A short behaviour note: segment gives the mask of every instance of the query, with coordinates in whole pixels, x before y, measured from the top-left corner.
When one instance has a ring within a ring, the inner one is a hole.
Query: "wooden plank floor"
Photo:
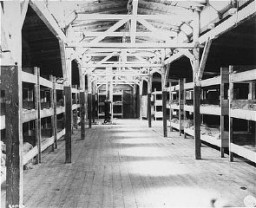
[[[228,158],[220,158],[220,152],[203,144],[202,151],[202,160],[194,160],[194,139],[184,139],[175,132],[168,132],[168,138],[163,138],[161,123],[154,121],[152,130],[146,127],[147,121],[131,120],[115,120],[116,125],[98,125],[86,130],[86,140],[80,140],[80,131],[76,129],[72,137],[72,145],[73,153],[72,158],[73,164],[64,164],[64,141],[59,141],[58,150],[43,154],[41,165],[35,165],[33,169],[26,170],[24,174],[24,204],[26,208],[53,208],[57,207],[74,208],[94,208],[101,207],[106,208],[163,207],[210,207],[211,199],[217,199],[217,203],[223,203],[233,206],[244,206],[243,199],[248,195],[256,195],[256,167],[237,159],[232,163],[228,162]],[[2,207],[4,207],[5,199],[4,187],[2,187]]]

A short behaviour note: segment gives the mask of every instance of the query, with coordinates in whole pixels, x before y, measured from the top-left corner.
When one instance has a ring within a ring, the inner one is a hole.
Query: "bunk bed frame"
[[[228,69],[226,68],[221,68],[220,75],[220,76],[215,77],[203,80],[200,81],[202,91],[204,88],[213,87],[219,88],[220,92],[219,99],[219,103],[218,105],[209,103],[207,105],[203,104],[200,105],[200,114],[205,115],[212,115],[219,116],[220,120],[220,124],[219,128],[220,134],[220,138],[216,138],[210,135],[202,134],[201,132],[201,140],[213,145],[219,147],[221,152],[221,157],[224,157],[224,148],[228,148],[228,132],[224,130],[224,116],[227,116],[229,112],[228,109],[228,99],[224,97],[224,92],[225,84],[228,84],[229,79],[228,78]],[[186,118],[186,114],[185,112],[188,112],[193,113],[193,106],[188,104],[186,100],[186,96],[184,96],[185,99],[184,104],[185,102],[184,108],[184,123],[187,119]],[[193,83],[185,83],[184,86],[184,95],[189,92],[189,93],[193,93]],[[193,128],[184,126],[184,136],[189,135],[194,136],[194,132]],[[204,95],[202,98],[205,99]],[[192,97],[191,94],[190,97]]]
[[[232,161],[234,160],[234,153],[255,163],[256,163],[256,99],[255,94],[256,72],[256,66],[249,67],[250,71],[245,65],[244,67],[238,66],[230,66],[229,69],[230,74],[229,75],[230,88],[229,95],[230,98],[229,109],[229,160]],[[234,85],[238,83],[244,83],[248,84],[249,89],[248,90],[248,100],[242,100],[236,97],[234,90]],[[240,119],[248,121],[248,132],[235,132],[233,128],[234,126],[234,119]],[[236,73],[236,70],[242,71],[242,72]],[[242,70],[247,70],[243,71]]]
[[[56,78],[51,76],[50,80],[40,77],[40,68],[35,67],[29,71],[21,71],[21,82],[33,85],[33,92],[34,96],[33,103],[28,109],[23,108],[27,106],[23,100],[23,103],[21,117],[21,124],[34,121],[35,123],[33,130],[29,129],[28,128],[29,134],[23,133],[24,140],[30,140],[34,145],[30,150],[23,154],[23,165],[25,165],[31,161],[35,157],[37,157],[37,163],[41,162],[41,153],[49,147],[52,146],[53,149],[57,147],[57,141],[65,135],[65,131],[64,124],[60,125],[60,121],[56,120],[58,116],[65,113],[64,101],[64,97],[60,105],[57,99],[57,91],[61,91],[63,95],[64,85],[56,82]],[[80,106],[78,102],[78,96],[80,92],[77,88],[72,88],[72,93],[76,94],[75,96],[75,100],[72,106],[72,110],[75,110],[77,113],[75,114],[77,123],[81,122],[78,116],[78,113]],[[50,98],[48,105],[42,105],[41,101],[46,99],[41,99],[40,90],[42,94],[43,90],[47,90],[50,94]],[[47,119],[51,120],[50,129],[42,129],[42,119]],[[0,130],[4,130],[6,127],[5,119],[5,115],[3,112],[1,116],[1,121]],[[4,71],[0,73],[6,73]],[[35,108],[31,108],[32,105]],[[2,180],[2,184],[3,182],[6,180]]]

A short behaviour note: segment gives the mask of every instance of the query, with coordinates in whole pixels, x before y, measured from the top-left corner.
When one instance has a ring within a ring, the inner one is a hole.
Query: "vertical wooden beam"
[[[183,116],[184,112],[184,79],[180,79],[179,82],[179,133],[181,136],[181,131],[184,118],[184,114]]]
[[[167,137],[167,111],[166,107],[167,99],[167,93],[169,93],[165,90],[163,90],[162,93],[162,100],[163,116],[163,131],[164,137]]]
[[[139,85],[139,105],[138,103],[139,107],[139,115],[141,121],[142,119],[142,109],[143,111],[142,106],[142,100],[143,86],[143,80],[142,80]]]
[[[53,113],[51,117],[51,121],[52,135],[54,139],[56,129],[55,128],[54,121],[55,123],[54,108],[54,104],[55,106],[54,101],[54,86],[53,77],[51,74],[50,79],[50,80],[53,84],[51,89],[50,90],[50,96],[51,104],[51,108],[53,111]],[[54,142],[52,145],[52,151],[54,151],[55,147]]]
[[[72,99],[71,86],[64,86],[65,102],[65,132],[66,130],[65,137],[65,162],[67,163],[71,163],[71,141],[72,127],[72,123],[71,119],[72,115]]]
[[[233,155],[231,145],[232,144],[234,139],[233,136],[233,124],[234,118],[232,118],[230,112],[229,113],[229,161],[232,162],[233,162],[234,153]],[[230,82],[229,82],[229,111],[231,110],[232,106],[232,102],[234,98],[234,83]],[[230,66],[229,69],[229,74],[231,75],[233,72],[233,66]],[[230,77],[229,76],[229,81],[230,81]]]
[[[228,81],[224,80],[224,76],[227,72],[228,74],[228,69],[226,68],[221,68],[221,78],[222,76],[220,87],[220,105],[222,109],[221,111],[220,120],[220,138],[221,140],[220,151],[222,159],[224,156],[224,131],[225,121],[225,117],[223,113],[223,108],[225,100],[226,102],[225,97],[225,83]]]
[[[53,118],[54,116],[53,124],[54,132],[53,130],[54,138],[54,148],[57,149],[57,98],[56,83],[56,77],[53,77],[53,105],[54,103],[53,108]]]
[[[77,130],[78,126],[78,122],[77,124],[78,118],[78,110],[76,106],[76,109],[74,110],[75,112],[73,115],[73,124],[74,128],[76,128]],[[77,92],[75,93],[74,104],[78,105],[76,104],[78,104],[78,93]],[[75,85],[75,88],[78,89],[77,85]]]
[[[194,91],[193,97],[194,105],[194,127],[195,151],[195,158],[197,159],[201,159],[201,140],[200,127],[201,123],[200,106],[201,91],[200,82],[200,76],[201,78],[200,72],[202,71],[203,73],[203,69],[200,69],[199,50],[199,48],[194,48],[193,51],[194,59],[190,60],[192,65],[193,71]],[[193,41],[194,43],[198,43],[199,33],[200,35],[200,16],[198,11],[194,11],[195,16],[193,28]]]
[[[170,119],[169,117],[170,123],[170,132],[174,131],[173,130],[171,123],[172,117],[172,110],[171,105],[173,98],[171,91],[172,82],[169,82],[170,90],[169,94],[170,98]]]
[[[82,90],[80,93],[80,110],[81,116],[80,114],[81,119],[80,123],[81,127],[81,139],[85,139],[85,92]]]
[[[147,110],[148,126],[150,128],[152,127],[151,108],[151,101],[152,85],[152,79],[151,75],[149,75],[148,84],[148,95]]]
[[[38,154],[36,159],[37,163],[41,163],[41,110],[40,87],[40,69],[37,67],[34,68],[34,69],[37,76],[37,84],[35,86],[35,95],[36,103],[37,103],[35,107],[36,107],[37,113],[37,118],[35,122],[36,132],[36,136],[37,140],[36,143],[38,150]]]
[[[89,128],[93,127],[92,126],[92,87],[91,78],[91,74],[87,74],[87,76],[88,82],[87,80],[88,86],[88,114]]]
[[[21,207],[23,204],[23,164],[22,160],[23,156],[23,149],[22,151],[23,143],[22,133],[21,112],[22,112],[21,105],[22,107],[21,100],[22,97],[21,92],[21,80],[18,66],[9,66],[7,67],[1,66],[1,81],[5,91],[6,107],[6,113],[5,117],[6,127],[6,173],[7,171],[6,178],[6,208],[13,207]]]
[[[200,109],[201,87],[196,85],[194,87],[193,101],[194,99],[194,123],[195,129],[194,129],[195,147],[195,158],[197,159],[201,159],[201,141],[200,136],[201,138],[200,130],[201,120]]]

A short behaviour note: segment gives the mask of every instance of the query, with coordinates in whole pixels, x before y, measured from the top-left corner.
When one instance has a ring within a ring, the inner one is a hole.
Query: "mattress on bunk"
[[[251,110],[256,111],[256,100],[234,100],[233,102],[232,100],[231,107],[233,109],[238,109]]]
[[[220,133],[221,135],[219,128],[211,127],[209,127],[205,125],[201,125],[200,129],[201,135],[205,135],[213,137],[217,139],[220,139]],[[191,126],[187,128],[190,128],[188,129],[194,130],[194,125]]]
[[[233,143],[237,145],[242,146],[245,148],[249,149],[255,152],[256,152],[256,147],[255,134],[251,133],[246,133],[248,134],[234,134],[234,136]]]
[[[2,150],[1,159],[1,185],[6,179],[6,145],[1,141],[0,140],[1,144],[1,152]],[[30,143],[26,142],[24,143],[23,144],[23,154],[25,154],[30,151],[33,147]],[[30,166],[32,165],[32,161],[30,161],[29,164],[28,163],[25,168],[28,168],[28,165]]]

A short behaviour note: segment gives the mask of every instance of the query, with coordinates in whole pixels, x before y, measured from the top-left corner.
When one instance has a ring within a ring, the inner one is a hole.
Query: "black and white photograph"
[[[0,143],[1,171],[0,208],[199,208],[256,207],[256,0],[46,0],[0,0],[1,15],[0,50]]]

